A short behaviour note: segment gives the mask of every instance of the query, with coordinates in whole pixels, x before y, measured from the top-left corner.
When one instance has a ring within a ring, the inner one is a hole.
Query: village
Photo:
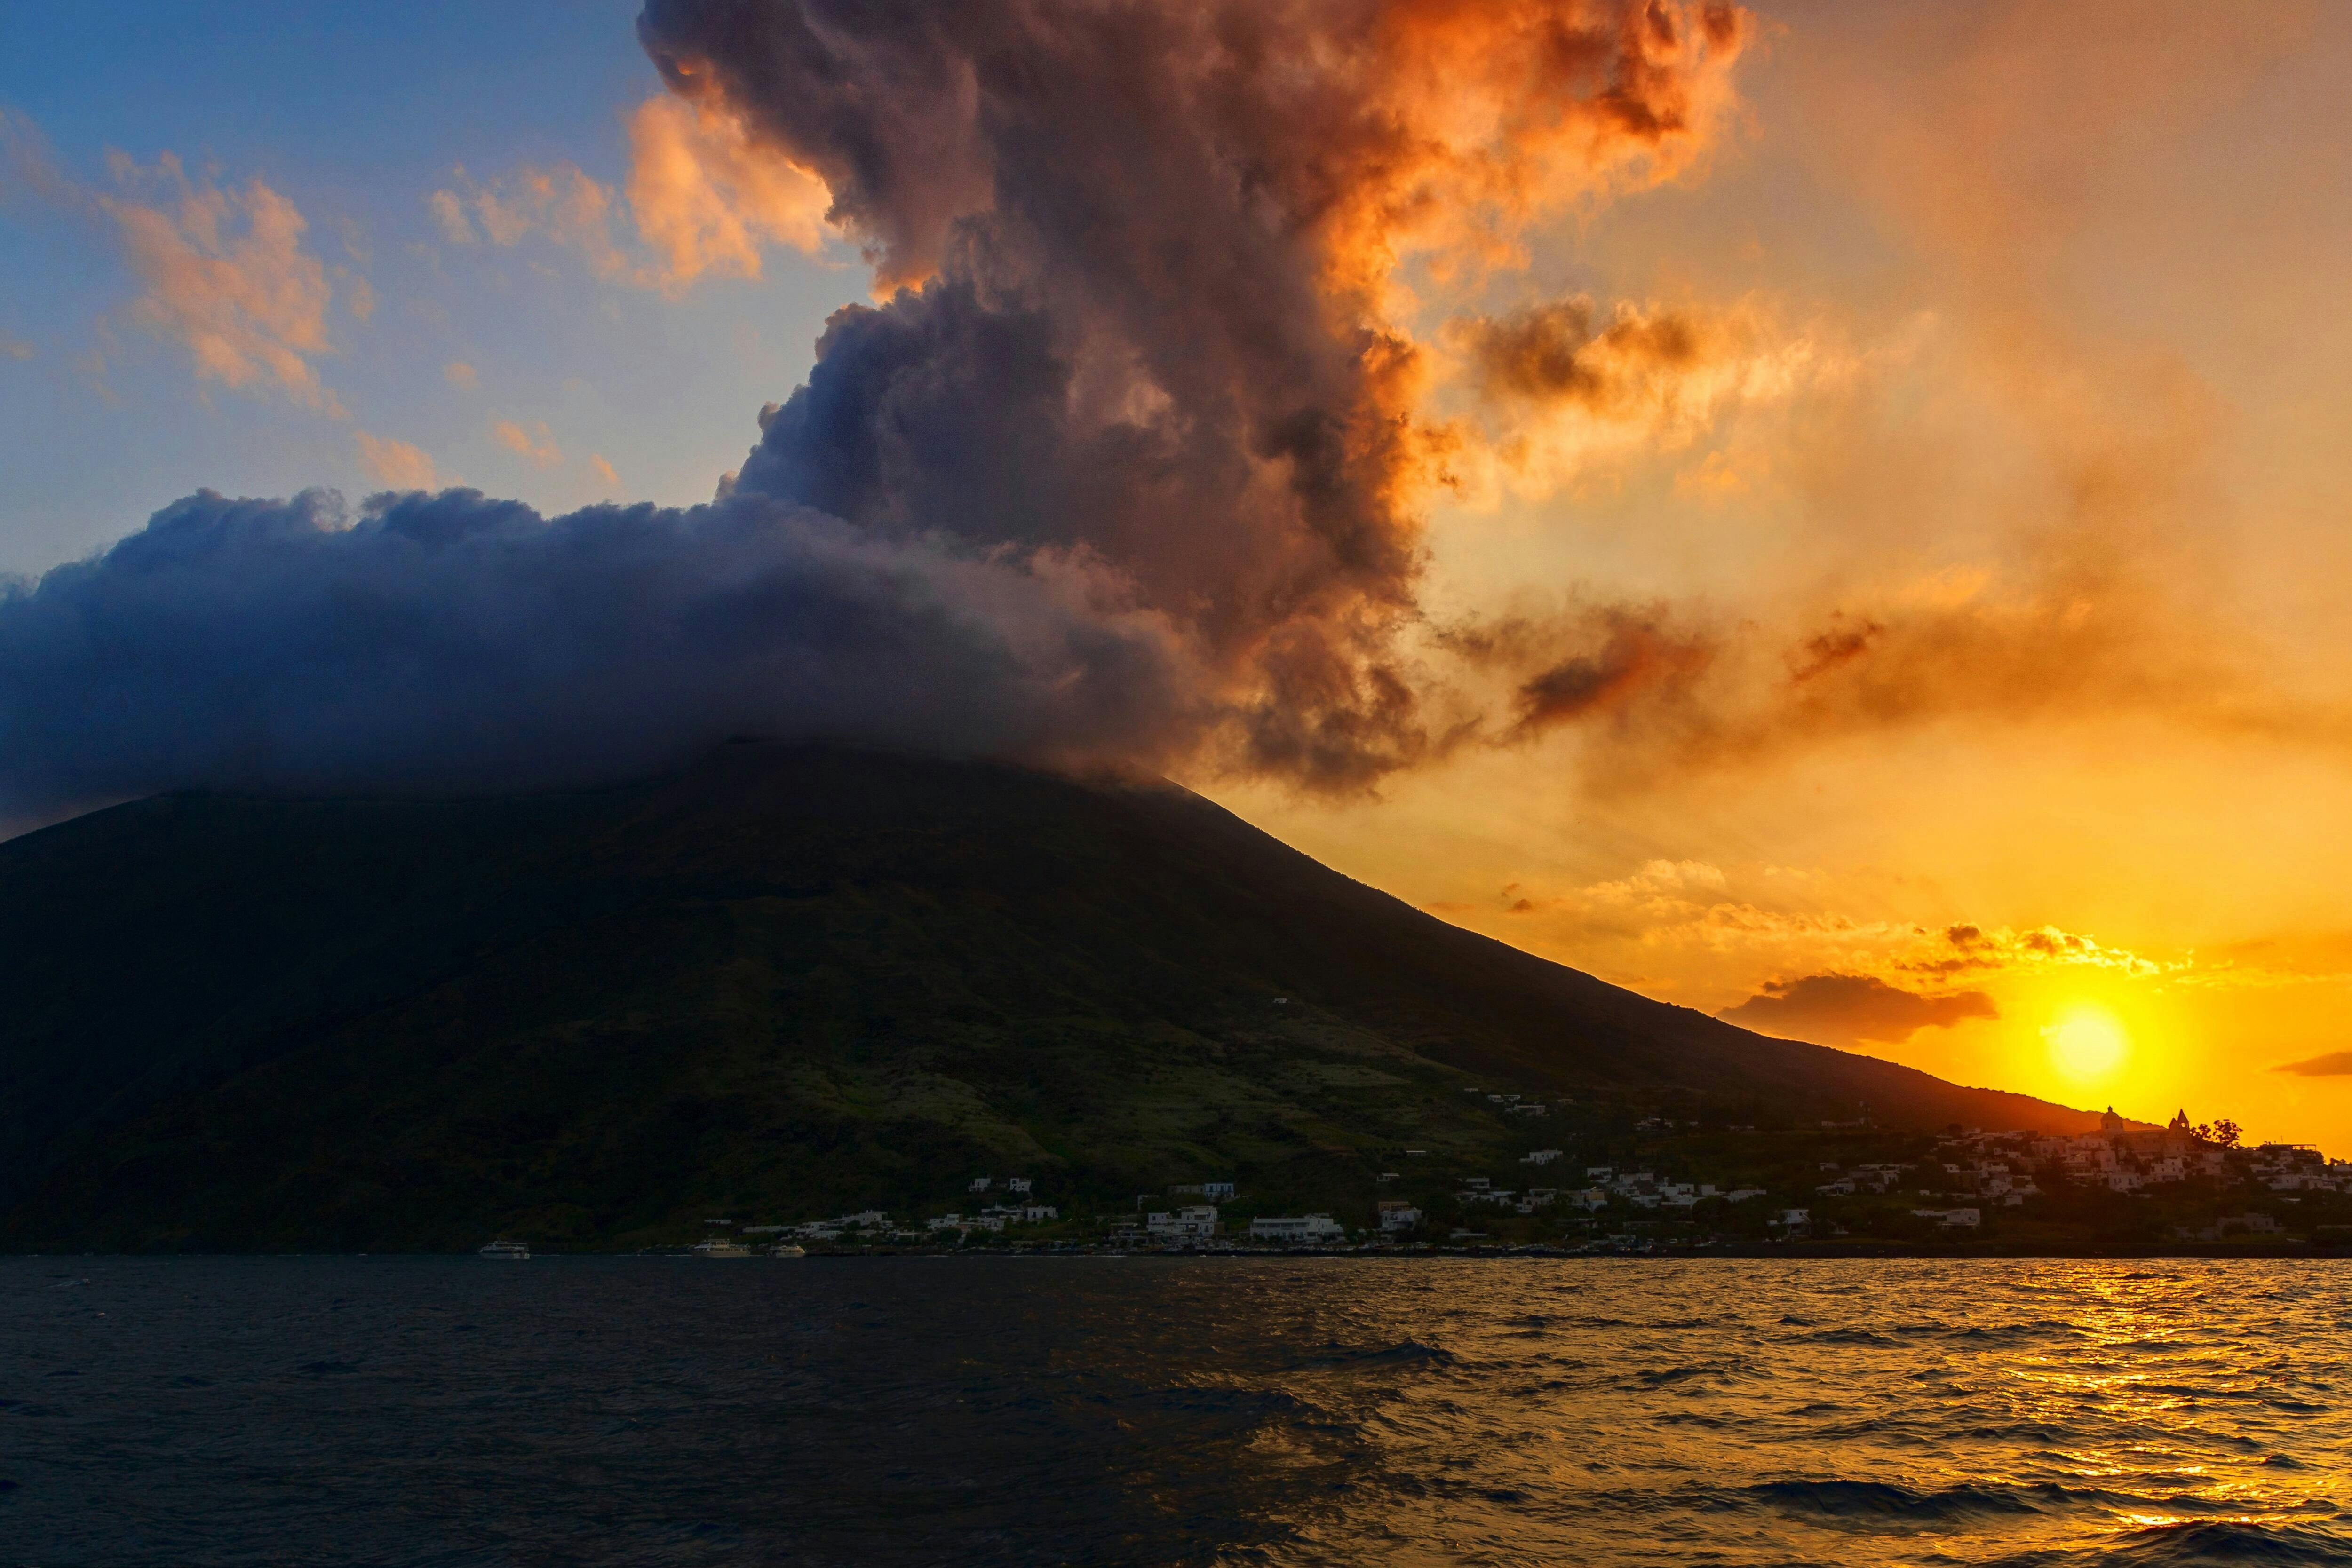
[[[1798,1130],[1648,1115],[1509,1155],[1514,1176],[1443,1170],[1426,1148],[1398,1148],[1392,1168],[1367,1172],[1360,1202],[1285,1209],[1246,1191],[1238,1177],[1180,1182],[1133,1196],[1130,1207],[1040,1191],[1036,1175],[972,1175],[947,1211],[899,1216],[877,1207],[790,1224],[714,1220],[701,1251],[987,1249],[1197,1253],[1528,1250],[1593,1253],[1817,1249],[1862,1244],[1979,1249],[2104,1245],[2177,1247],[2352,1243],[2352,1162],[2328,1160],[2307,1145],[2237,1146],[2236,1128],[2192,1126],[2184,1112],[2163,1129],[2135,1124],[2109,1111],[2098,1129],[2070,1136],[1954,1127],[1930,1138],[1878,1130],[1864,1118]],[[1485,1092],[1506,1125],[1536,1130],[1553,1108],[1519,1093]],[[1579,1145],[1611,1155],[1605,1164],[1570,1157]]]

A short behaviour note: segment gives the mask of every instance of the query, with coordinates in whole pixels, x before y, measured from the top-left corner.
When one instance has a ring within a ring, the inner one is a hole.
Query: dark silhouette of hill
[[[2022,1096],[1961,1087],[1876,1059],[1764,1037],[1638,996],[1437,920],[1313,862],[1180,788],[1084,782],[991,763],[737,743],[677,776],[598,791],[458,801],[163,797],[113,808],[0,845],[0,1242],[20,1247],[453,1247],[506,1227],[583,1244],[647,1239],[735,1208],[775,1218],[940,1201],[974,1173],[1028,1171],[1068,1203],[1240,1171],[1269,1192],[1349,1193],[1407,1144],[1460,1162],[1509,1154],[1545,1130],[1506,1121],[1470,1084],[1725,1116],[2081,1130],[2095,1118]]]

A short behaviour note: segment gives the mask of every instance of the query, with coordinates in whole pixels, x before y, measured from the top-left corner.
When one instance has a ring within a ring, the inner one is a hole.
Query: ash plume
[[[616,775],[727,735],[848,736],[997,754],[1159,761],[1182,757],[1346,790],[1431,754],[1461,722],[1438,719],[1399,639],[1420,620],[1423,495],[1449,442],[1418,410],[1427,369],[1393,302],[1405,260],[1486,256],[1564,203],[1674,175],[1722,116],[1748,23],[1736,7],[1601,0],[988,0],[927,7],[877,0],[648,0],[639,38],[695,130],[677,147],[724,146],[734,189],[760,158],[823,183],[832,222],[864,247],[881,300],[833,317],[806,383],[761,416],[761,441],[709,507],[595,508],[552,520],[466,491],[373,498],[353,515],[316,494],[273,504],[191,496],[111,550],[0,599],[0,808],[28,815],[176,786],[488,788]],[[1521,694],[1529,727],[1584,704],[1574,671]]]

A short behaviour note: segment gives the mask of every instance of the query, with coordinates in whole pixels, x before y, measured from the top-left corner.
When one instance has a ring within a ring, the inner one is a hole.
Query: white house
[[[1422,1210],[1401,1200],[1383,1200],[1379,1207],[1379,1223],[1382,1232],[1395,1232],[1415,1228],[1423,1219]]]
[[[986,1176],[982,1176],[971,1179],[968,1186],[968,1191],[975,1194],[987,1192],[992,1185],[992,1178]]]
[[[1146,1226],[1151,1235],[1167,1240],[1184,1240],[1205,1239],[1217,1234],[1219,1227],[1218,1209],[1213,1205],[1186,1206],[1171,1212],[1164,1211],[1150,1213]]]
[[[1300,1242],[1312,1244],[1342,1239],[1345,1229],[1328,1213],[1319,1213],[1298,1217],[1259,1218],[1250,1222],[1251,1239]]]
[[[1212,1181],[1193,1184],[1181,1184],[1171,1186],[1168,1191],[1171,1197],[1200,1197],[1212,1203],[1232,1199],[1236,1194],[1235,1183]]]
[[[1548,1165],[1562,1157],[1563,1151],[1557,1149],[1543,1149],[1531,1152],[1522,1157],[1521,1163],[1539,1166]]]
[[[1032,1178],[1022,1176],[1017,1176],[1007,1179],[1006,1188],[1010,1193],[1025,1194],[1031,1192],[1033,1186]]]
[[[1980,1209],[1974,1207],[1959,1207],[1948,1209],[1916,1208],[1910,1212],[1916,1217],[1935,1219],[1943,1228],[1978,1228],[1980,1225]]]

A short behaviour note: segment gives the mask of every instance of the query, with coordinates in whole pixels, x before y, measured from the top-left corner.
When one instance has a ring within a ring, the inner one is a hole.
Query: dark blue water
[[[2352,1563],[2352,1269],[2341,1263],[1507,1260],[0,1260],[0,1563],[44,1564],[1038,1563]]]

